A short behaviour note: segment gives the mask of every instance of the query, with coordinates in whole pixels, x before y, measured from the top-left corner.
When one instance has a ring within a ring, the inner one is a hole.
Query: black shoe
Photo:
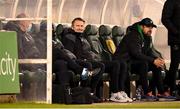
[[[143,95],[142,97],[142,101],[158,101],[159,100],[158,97],[154,96]]]
[[[91,100],[92,98],[93,103],[101,103],[103,100],[100,99],[94,95],[91,95]]]
[[[159,101],[175,101],[177,98],[173,96],[169,96],[161,95],[156,96],[159,98]]]

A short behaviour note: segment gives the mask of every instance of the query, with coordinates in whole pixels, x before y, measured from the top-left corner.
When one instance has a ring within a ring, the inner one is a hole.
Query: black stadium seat
[[[100,41],[102,44],[104,49],[110,53],[113,54],[114,53],[116,48],[112,39],[111,33],[112,31],[111,32],[111,27],[107,25],[101,25],[99,28],[99,37]]]
[[[94,25],[87,25],[84,32],[85,35],[92,48],[93,52],[97,54],[101,54],[99,55],[101,56],[103,60],[111,60],[111,56],[110,55],[103,47],[99,39],[99,37],[97,33],[98,32],[98,28]]]
[[[112,29],[112,38],[114,42],[114,43],[116,46],[117,47],[121,41],[124,35],[124,31],[123,28],[122,28],[119,26],[114,26]]]
[[[66,26],[68,25],[58,24],[56,27],[55,31],[57,39],[60,40],[62,39],[62,35],[65,29],[70,27]]]

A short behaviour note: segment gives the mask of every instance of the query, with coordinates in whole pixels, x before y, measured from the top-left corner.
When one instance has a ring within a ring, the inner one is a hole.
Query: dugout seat
[[[114,26],[112,29],[112,38],[116,47],[118,46],[122,39],[124,35],[124,31],[123,28],[122,28],[119,26]]]

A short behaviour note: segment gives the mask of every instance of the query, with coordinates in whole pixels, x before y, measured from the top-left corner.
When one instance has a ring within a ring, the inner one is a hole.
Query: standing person
[[[180,18],[180,1],[178,0],[167,0],[164,5],[162,15],[162,22],[167,29],[168,31],[168,44],[170,47],[170,51],[171,61],[169,71],[169,77],[168,81],[170,88],[171,93],[175,93],[176,91],[176,75],[178,68],[180,60]]]
[[[150,47],[151,43],[144,39],[151,37],[151,34],[153,27],[156,27],[156,25],[154,25],[152,20],[149,18],[145,18],[129,27],[128,28],[129,30],[122,40],[117,49],[113,57],[113,59],[118,60],[121,62],[125,62],[123,63],[127,65],[125,66],[130,66],[131,71],[137,73],[137,71],[140,75],[140,83],[142,86],[144,93],[144,97],[148,99],[155,98],[152,94],[151,91],[148,86],[148,82],[147,73],[149,69],[149,67],[154,69],[152,70],[157,72],[154,73],[158,73],[156,76],[158,84],[160,84],[162,81],[159,80],[160,72],[158,69],[162,68],[164,64],[164,60],[163,59],[156,56],[152,56],[148,54]],[[123,72],[120,80],[124,80],[126,76],[127,75],[128,75],[127,71],[125,72]],[[163,94],[164,91],[161,91],[159,92]]]

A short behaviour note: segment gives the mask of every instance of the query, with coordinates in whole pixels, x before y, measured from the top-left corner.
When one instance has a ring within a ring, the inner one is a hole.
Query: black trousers
[[[142,88],[144,92],[144,94],[147,94],[149,92],[148,85],[148,79],[147,75],[148,71],[148,62],[144,61],[132,61],[130,65],[130,67],[131,73],[138,74],[140,77],[138,83],[138,84],[142,85]]]
[[[57,73],[56,74],[56,82],[62,85],[70,85],[71,79],[72,81],[73,75],[69,72],[68,71],[68,62],[63,60],[56,60],[53,64],[53,72]]]
[[[110,77],[110,88],[111,92],[115,93],[119,91],[120,91],[120,87],[119,86],[120,82],[119,82],[121,74],[120,76],[120,63],[117,61],[102,61],[102,62],[105,66],[105,72],[108,73],[109,73]]]
[[[112,91],[112,92],[123,91],[129,92],[129,85],[130,83],[128,78],[129,76],[129,69],[130,63],[126,61],[118,60],[114,59],[113,62],[118,63],[120,63],[115,65],[117,66],[113,68],[116,69],[115,71],[113,70],[111,70],[112,75],[113,74],[111,77],[112,81],[111,80],[112,85],[111,83],[112,89],[111,87]],[[118,70],[119,68],[119,72]],[[113,71],[114,71],[113,73],[112,71]]]
[[[150,63],[148,67],[150,68],[147,70],[152,71],[152,78],[153,79],[149,80],[149,90],[152,90],[154,93],[156,88],[157,88],[159,94],[163,94],[165,90],[164,89],[164,85],[161,71],[162,69],[161,68],[157,68],[155,65]]]
[[[90,83],[91,91],[92,93],[96,93],[96,88],[98,84],[102,77],[103,73],[105,70],[105,66],[102,62],[92,61],[87,61],[91,63],[92,67],[92,69],[100,68],[100,71],[98,72],[99,73],[94,76],[93,75],[90,82],[92,83]]]
[[[170,48],[171,57],[171,61],[169,71],[168,77],[167,75],[166,79],[168,80],[166,80],[168,85],[170,86],[171,92],[175,90],[176,90],[176,75],[177,73],[180,60],[180,45],[171,45]]]
[[[126,83],[127,81],[128,79],[127,79],[129,75],[128,68],[128,63],[127,62],[119,61],[120,67],[119,80],[119,90],[122,91],[128,91],[126,90],[130,88],[127,88],[130,86],[128,85],[128,87]],[[131,83],[129,81],[128,80],[128,84]]]

